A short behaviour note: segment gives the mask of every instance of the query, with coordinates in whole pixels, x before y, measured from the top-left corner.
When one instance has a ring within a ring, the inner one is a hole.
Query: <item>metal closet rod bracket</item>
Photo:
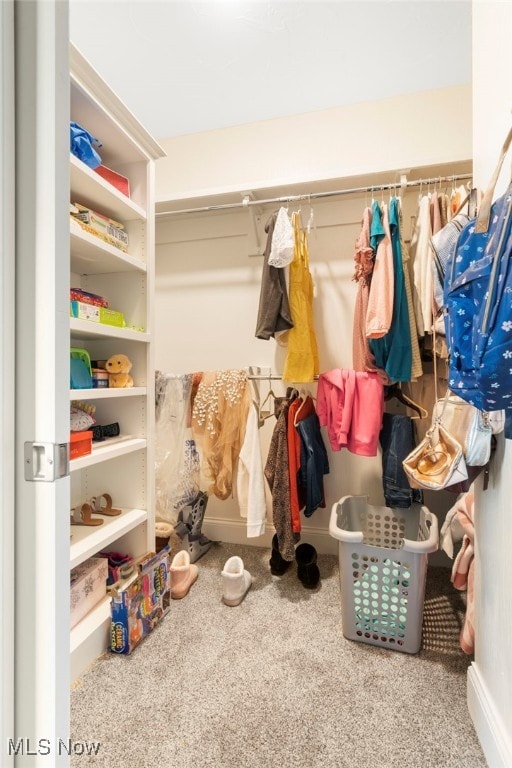
[[[261,213],[256,206],[258,201],[255,201],[255,196],[253,192],[244,192],[242,195],[242,206],[248,210],[251,226],[248,236],[249,243],[248,254],[250,256],[261,256],[263,253],[262,247],[259,236],[258,223],[255,213]]]

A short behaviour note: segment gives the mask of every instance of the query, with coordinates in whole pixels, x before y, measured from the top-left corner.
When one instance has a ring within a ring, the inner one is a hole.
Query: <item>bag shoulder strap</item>
[[[491,207],[492,205],[495,187],[507,152],[512,142],[512,127],[511,127],[506,138],[501,150],[498,162],[492,177],[486,190],[483,198],[477,220],[475,226],[475,233],[484,233],[488,231]]]

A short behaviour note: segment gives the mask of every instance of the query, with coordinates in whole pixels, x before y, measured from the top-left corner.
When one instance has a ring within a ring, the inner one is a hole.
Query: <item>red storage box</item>
[[[92,441],[93,431],[81,431],[79,432],[74,432],[70,434],[70,459],[73,459],[90,454],[92,451]]]
[[[115,187],[126,196],[130,197],[130,187],[128,178],[125,177],[104,165],[101,165],[94,169],[94,170],[108,182]]]

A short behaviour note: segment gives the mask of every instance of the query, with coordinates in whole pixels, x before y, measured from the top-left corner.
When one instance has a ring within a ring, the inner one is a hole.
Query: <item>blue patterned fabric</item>
[[[450,357],[449,370],[449,386],[452,391],[481,410],[512,409],[512,184],[505,194],[492,205],[488,232],[475,233],[476,220],[471,220],[461,232],[450,271],[446,277],[444,292],[446,334]]]

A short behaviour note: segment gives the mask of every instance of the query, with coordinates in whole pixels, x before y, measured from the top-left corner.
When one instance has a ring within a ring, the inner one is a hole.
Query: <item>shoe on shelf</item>
[[[187,550],[180,550],[174,557],[171,563],[170,568],[171,598],[176,599],[182,599],[187,595],[191,587],[198,577],[198,567],[190,563],[190,557]]]
[[[302,584],[307,588],[313,589],[318,585],[320,578],[320,573],[317,564],[317,554],[316,550],[311,544],[303,543],[298,546],[295,551],[295,557],[297,564],[297,575]]]
[[[117,516],[121,514],[122,510],[118,508],[114,508],[112,505],[112,496],[108,493],[102,493],[101,495],[93,497],[89,502],[94,513],[109,516]]]
[[[86,502],[87,503],[80,504],[71,510],[72,514],[70,521],[70,525],[98,526],[104,523],[104,520],[92,517],[93,510],[90,504]]]
[[[229,606],[236,606],[241,603],[252,583],[252,577],[250,573],[244,569],[244,564],[242,560],[239,556],[232,556],[227,560],[221,573],[223,593],[222,598],[223,602]]]
[[[272,541],[272,553],[269,561],[270,569],[272,575],[283,575],[287,570],[291,564],[291,562],[284,559],[279,551],[277,534],[274,534]]]

